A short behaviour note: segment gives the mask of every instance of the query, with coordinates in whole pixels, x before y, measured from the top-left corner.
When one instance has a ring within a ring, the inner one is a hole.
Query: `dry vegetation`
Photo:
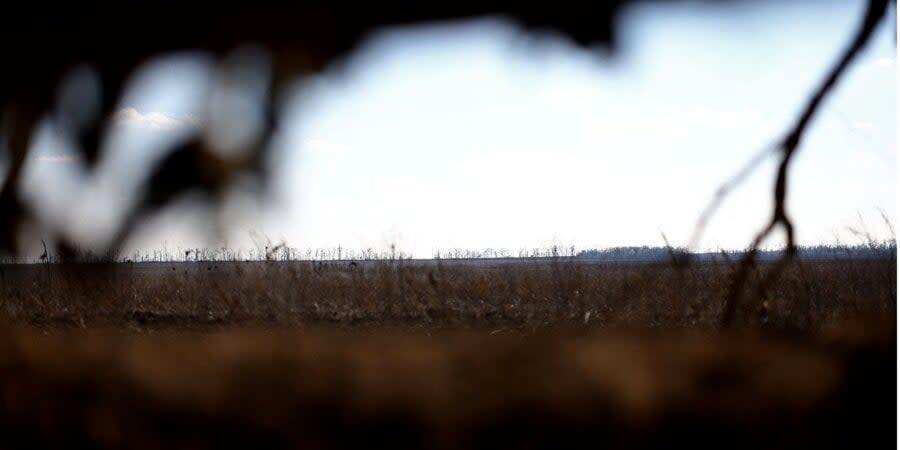
[[[0,448],[485,448],[754,448],[891,446],[895,435],[896,323],[896,258],[794,262],[773,284],[761,284],[774,265],[756,265],[740,313],[742,328],[722,332],[715,329],[735,266],[721,262],[690,265],[579,263],[560,258],[511,264],[389,261],[365,262],[228,262],[4,265],[0,270],[0,293],[8,322],[0,330]]]
[[[716,327],[735,268],[734,264],[706,263],[678,267],[666,264],[584,263],[563,259],[525,260],[519,263],[374,261],[364,262],[235,262],[0,265],[0,299],[13,322],[44,326],[123,325],[141,328],[246,324],[284,325],[313,324],[412,326],[422,328],[456,328],[507,327],[532,330],[548,325],[574,323],[591,326],[690,327]],[[740,311],[744,324],[762,324],[781,329],[813,329],[832,322],[871,314],[894,315],[896,308],[896,258],[795,262],[768,286],[764,281],[774,265],[762,263],[755,267]]]

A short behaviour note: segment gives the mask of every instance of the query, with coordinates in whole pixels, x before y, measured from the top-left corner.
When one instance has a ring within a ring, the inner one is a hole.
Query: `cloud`
[[[54,163],[69,163],[74,161],[74,155],[61,154],[63,155],[42,155],[37,157],[38,161]]]
[[[538,96],[539,100],[570,111],[577,112],[585,112],[590,109],[591,104],[584,92],[580,92],[574,89],[548,89],[541,92]]]
[[[712,109],[697,109],[674,114],[668,118],[666,120],[680,127],[701,127],[734,128],[739,127],[746,124],[753,114],[752,111],[736,111]]]
[[[653,117],[626,117],[605,121],[599,125],[607,136],[624,136],[629,138],[651,136],[677,137],[698,135],[698,130],[732,130],[747,129],[759,121],[759,114],[755,111],[750,109],[736,110],[728,110],[705,108],[682,111]]]
[[[342,147],[340,144],[335,143],[328,140],[317,138],[310,139],[306,139],[303,141],[304,147],[310,150],[320,152],[324,152],[328,153],[341,151]]]
[[[895,60],[891,58],[887,57],[881,57],[876,60],[875,63],[877,66],[886,67],[893,67],[895,63]]]
[[[142,113],[132,107],[127,107],[116,112],[113,117],[113,123],[120,126],[138,126],[149,127],[155,129],[168,130],[179,129],[185,127],[196,127],[200,125],[200,120],[192,116],[188,116],[181,118],[162,112],[154,112]]]
[[[872,129],[874,128],[874,124],[867,122],[857,122],[852,125],[856,129],[865,130]]]

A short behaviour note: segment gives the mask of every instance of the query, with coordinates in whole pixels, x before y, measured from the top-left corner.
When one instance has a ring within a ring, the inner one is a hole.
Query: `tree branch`
[[[796,254],[796,249],[793,223],[787,213],[786,200],[790,165],[809,125],[824,99],[833,88],[850,64],[869,41],[876,27],[886,15],[888,0],[870,0],[861,24],[850,46],[845,50],[837,63],[829,72],[824,81],[814,93],[794,125],[780,142],[781,159],[778,166],[774,190],[774,205],[771,219],[763,229],[757,234],[742,261],[740,268],[733,281],[725,305],[720,325],[725,329],[731,326],[751,267],[762,241],[772,233],[779,226],[784,229],[786,236],[786,250],[781,262],[775,268],[774,278]]]

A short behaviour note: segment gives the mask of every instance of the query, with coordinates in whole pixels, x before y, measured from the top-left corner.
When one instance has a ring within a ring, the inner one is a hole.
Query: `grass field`
[[[7,448],[668,448],[833,448],[894,446],[896,419],[896,258],[794,262],[769,286],[760,283],[775,266],[767,263],[754,267],[734,329],[719,331],[719,318],[736,266],[724,262],[677,267],[667,264],[587,264],[560,259],[514,264],[391,261],[359,262],[217,262],[3,265],[0,269],[0,294],[6,322],[0,329],[0,446]]]
[[[213,262],[41,264],[0,266],[0,298],[12,322],[43,326],[127,326],[135,328],[228,326],[238,324],[276,325],[403,326],[418,328],[512,328],[532,330],[555,324],[577,324],[592,327],[626,326],[716,328],[736,267],[726,263],[701,263],[677,268],[670,264],[588,263],[560,259],[527,261],[521,263],[372,261],[366,262]],[[855,319],[862,315],[894,315],[896,310],[896,258],[795,262],[768,287],[762,282],[774,266],[766,263],[755,266],[740,309],[741,323],[787,329],[814,329],[837,320]]]

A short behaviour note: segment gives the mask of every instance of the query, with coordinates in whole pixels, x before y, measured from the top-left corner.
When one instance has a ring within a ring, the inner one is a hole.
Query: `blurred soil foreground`
[[[738,331],[721,334],[678,332],[585,332],[563,329],[524,336],[457,331],[415,335],[390,329],[350,332],[329,329],[220,331],[208,334],[168,332],[141,335],[114,331],[68,331],[45,334],[32,329],[6,328],[0,365],[0,445],[6,448],[681,448],[874,448],[894,446],[896,358],[894,326],[889,321],[876,328],[874,322],[847,324],[810,336]]]
[[[23,265],[3,267],[3,295],[6,317],[0,333],[0,448],[485,448],[875,448],[896,446],[896,261],[817,262],[788,268],[778,285],[755,291],[742,308],[742,325],[720,332],[714,324],[731,268],[726,264],[706,264],[683,269],[662,265],[615,265],[541,264],[492,267],[459,264],[343,263],[160,264],[156,267]],[[287,283],[294,271],[303,282]]]

